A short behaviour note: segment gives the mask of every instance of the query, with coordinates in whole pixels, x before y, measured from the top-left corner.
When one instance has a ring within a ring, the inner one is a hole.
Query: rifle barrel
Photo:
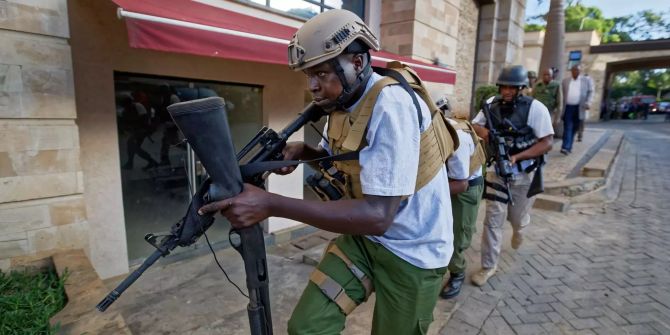
[[[142,265],[127,277],[113,290],[95,307],[101,312],[104,312],[111,304],[115,302],[122,293],[131,285],[154,263],[161,257],[163,256],[163,252],[157,249],[153,254],[148,257],[142,264]]]

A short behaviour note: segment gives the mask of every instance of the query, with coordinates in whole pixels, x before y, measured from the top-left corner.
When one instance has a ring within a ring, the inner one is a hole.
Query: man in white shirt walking
[[[580,75],[581,69],[581,65],[577,64],[571,68],[571,77],[563,79],[562,84],[562,91],[564,99],[563,117],[564,125],[563,140],[561,149],[561,153],[567,155],[571,153],[575,134],[579,132],[578,141],[582,141],[583,131],[583,123],[586,117],[587,110],[589,110],[592,101],[593,93],[593,82],[589,77]]]

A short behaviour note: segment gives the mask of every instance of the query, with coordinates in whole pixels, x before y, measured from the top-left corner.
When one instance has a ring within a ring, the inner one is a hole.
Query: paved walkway
[[[624,176],[621,195],[616,202],[606,205],[573,205],[571,211],[562,214],[535,210],[528,237],[519,252],[512,252],[508,242],[504,245],[499,274],[482,288],[466,285],[460,297],[450,301],[440,299],[434,313],[435,320],[430,329],[430,334],[593,334],[670,334],[670,245],[670,230],[660,217],[668,211],[670,180],[666,167],[670,162],[670,151],[666,150],[662,159],[651,160],[652,151],[639,147],[640,138],[650,135],[642,129],[628,134],[632,141],[624,147],[626,159],[622,159]],[[249,334],[245,299],[225,279],[209,253],[185,260],[162,261],[155,265],[112,306],[123,314],[131,330],[136,334]],[[285,334],[286,323],[313,267],[303,262],[303,256],[317,252],[318,246],[306,252],[290,244],[268,248],[273,319],[275,334]],[[551,155],[547,173],[563,179],[571,171],[569,160],[579,161],[585,153],[599,131],[585,133],[585,142],[577,143],[572,156]],[[368,334],[374,300],[373,296],[369,302],[359,307],[348,319],[344,334]],[[239,256],[233,249],[217,251],[220,261],[235,282],[244,287],[244,274]],[[471,272],[478,267],[478,233],[473,246],[467,253]],[[655,133],[658,146],[667,148],[670,143],[670,135],[665,129]],[[663,178],[640,178],[652,171],[663,173]],[[123,278],[118,278],[105,283],[111,288]],[[506,241],[511,239],[507,230]]]
[[[573,150],[571,154],[567,156],[560,153],[561,145],[562,141],[559,139],[555,140],[552,150],[547,155],[547,166],[544,177],[546,182],[558,181],[563,180],[570,176],[576,166],[581,162],[583,166],[583,161],[593,154],[592,149],[599,147],[606,138],[604,138],[612,132],[587,126],[585,130],[583,141],[578,143],[575,139],[573,146]]]
[[[670,129],[664,124],[647,125],[647,129],[631,122],[607,126],[626,130],[627,141],[624,145],[617,170],[622,176],[619,197],[610,204],[574,206],[568,213],[560,214],[534,210],[528,237],[519,252],[514,252],[507,243],[503,248],[500,272],[483,287],[466,286],[464,294],[452,302],[447,324],[439,330],[439,334],[670,334],[670,227],[664,219],[670,207],[670,174],[667,167],[670,163],[670,151],[657,149],[670,146]],[[477,266],[479,248],[476,244],[468,253],[473,269]]]

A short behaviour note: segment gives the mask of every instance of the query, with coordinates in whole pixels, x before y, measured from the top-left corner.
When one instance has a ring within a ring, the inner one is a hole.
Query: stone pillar
[[[380,28],[380,37],[382,49],[391,52],[432,63],[436,60],[445,65],[455,67],[456,63],[456,48],[458,41],[458,29],[460,0],[425,1],[407,0],[391,0],[382,2],[382,14]]]
[[[391,0],[382,2],[382,11],[380,29],[380,40],[382,49],[397,54],[430,63],[439,62],[440,65],[456,68],[456,54],[459,41],[458,35],[459,23],[459,10],[460,2],[466,0],[441,0],[427,1],[405,0]],[[430,94],[435,97],[444,94],[453,94],[454,85],[425,82]]]
[[[88,226],[83,198],[83,179],[80,163],[79,134],[76,122],[71,54],[68,40],[69,36],[66,0],[38,1],[9,0],[0,2],[0,101],[0,194],[0,269],[6,270],[14,264],[32,258],[44,257],[60,249],[85,248],[88,244]]]
[[[525,11],[525,0],[499,0],[494,4],[489,4],[481,7],[481,13],[480,30],[478,38],[477,71],[475,80],[477,86],[485,85],[494,83],[500,70],[506,65],[521,64],[521,60],[523,45],[524,32],[523,28]]]
[[[477,41],[477,27],[479,11],[477,0],[460,0],[460,14],[458,22],[458,42],[456,54],[456,62],[457,76],[453,94],[450,98],[452,108],[456,114],[467,116],[470,110],[470,105],[473,93],[472,86],[474,78],[475,52]]]

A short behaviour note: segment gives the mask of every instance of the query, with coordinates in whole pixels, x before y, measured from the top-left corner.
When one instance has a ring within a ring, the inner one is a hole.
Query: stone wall
[[[456,52],[456,61],[457,77],[453,95],[450,100],[455,113],[465,115],[469,114],[473,94],[472,89],[474,77],[474,64],[477,39],[477,28],[479,9],[475,0],[460,0],[460,16],[458,22],[458,31],[457,35],[459,39]]]
[[[83,198],[83,178],[80,162],[79,132],[76,121],[71,53],[68,41],[69,36],[66,0],[35,1],[21,0],[0,1],[0,101],[0,211],[0,269],[6,270],[12,265],[31,257],[46,256],[60,249],[85,248],[88,244],[88,226]]]
[[[545,31],[536,31],[534,32],[529,32],[525,33],[523,50],[522,57],[522,65],[529,71],[537,71],[537,72],[541,78],[542,70],[539,69],[544,39]]]
[[[493,4],[484,5],[480,8],[481,12],[481,19],[478,40],[478,49],[475,81],[477,86],[485,85],[494,83],[500,71],[505,65],[520,64],[522,60],[522,55],[524,32],[523,28],[525,13],[525,6],[526,0],[500,0]]]
[[[306,85],[304,74],[292,71],[285,65],[264,64],[177,53],[131,48],[128,43],[126,22],[115,17],[117,6],[111,1],[69,0],[70,24],[72,31],[70,42],[72,46],[76,91],[77,123],[81,126],[80,133],[82,150],[81,161],[87,193],[85,198],[86,210],[90,223],[89,232],[91,243],[89,258],[102,279],[128,272],[127,241],[121,181],[118,132],[116,123],[114,73],[119,72],[180,78],[193,78],[218,82],[241,83],[262,86],[263,124],[275,130],[280,130],[296,117],[303,108]],[[270,191],[294,198],[302,198],[302,168],[287,176],[271,175],[266,186]],[[265,228],[271,233],[301,225],[295,221],[274,217],[269,219]],[[303,140],[303,130],[299,130],[291,137],[291,141]],[[174,222],[166,222],[165,230]],[[250,138],[240,139],[245,144]]]
[[[380,38],[381,48],[387,51],[429,63],[437,62],[447,67],[456,68],[457,51],[459,46],[459,22],[460,2],[465,0],[436,0],[428,1],[406,0],[386,0],[381,3],[382,7],[380,30]],[[453,85],[433,83],[427,83],[427,87],[431,95],[435,97],[442,94],[452,94],[454,89]],[[462,69],[457,69],[459,73]]]

